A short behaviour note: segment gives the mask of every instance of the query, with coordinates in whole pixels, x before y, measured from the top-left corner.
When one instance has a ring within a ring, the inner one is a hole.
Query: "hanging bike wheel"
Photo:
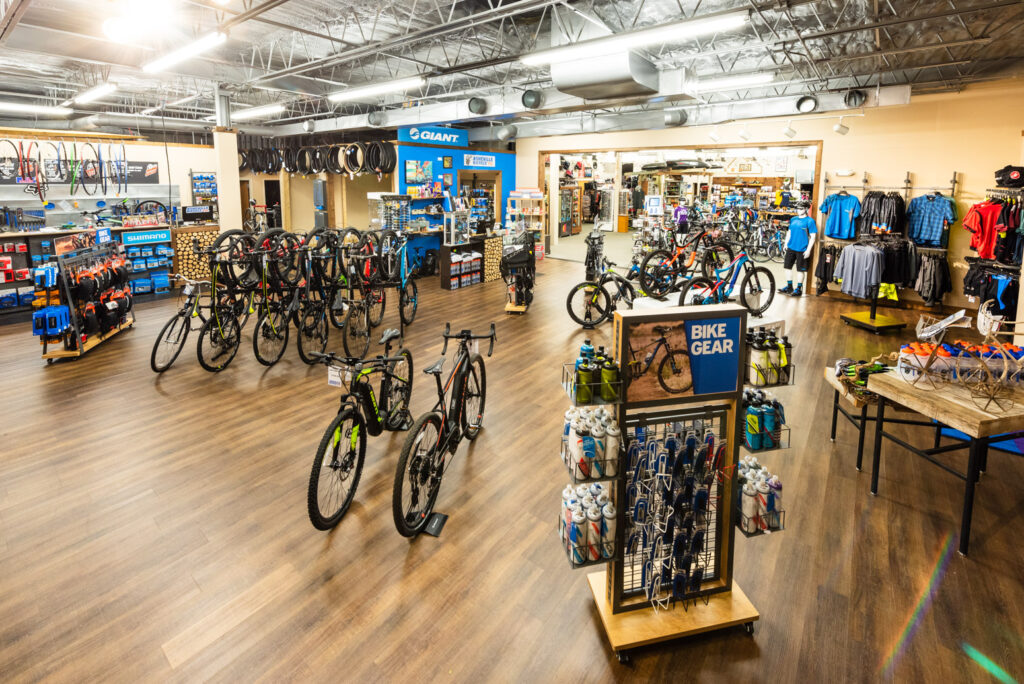
[[[368,313],[368,321],[371,328],[380,325],[384,316],[386,301],[386,290],[381,286],[376,286],[367,289],[366,296],[366,301]]]
[[[438,412],[430,412],[419,417],[408,434],[398,460],[394,482],[392,505],[394,522],[399,533],[407,538],[419,533],[429,520],[440,484],[440,478],[444,455],[438,445],[442,418]]]
[[[357,358],[363,358],[369,349],[369,332],[370,328],[366,306],[362,303],[351,303],[344,323],[343,346],[347,356]]]
[[[201,328],[197,351],[199,363],[206,370],[210,372],[218,372],[226,368],[234,358],[240,345],[241,337],[241,331],[236,318],[230,310],[223,310],[214,312]]]
[[[773,274],[765,267],[755,267],[748,269],[742,281],[739,299],[741,304],[754,316],[760,316],[770,307],[775,295],[775,283]]]
[[[299,312],[299,323],[297,327],[297,349],[301,360],[308,365],[317,364],[317,359],[311,353],[323,354],[327,346],[330,328],[328,322],[324,303],[320,301],[307,301],[301,308]]]
[[[350,506],[359,482],[365,458],[366,442],[365,432],[358,412],[347,406],[334,418],[322,437],[314,459],[309,483],[307,501],[310,521],[317,530],[330,530],[341,521]]]
[[[588,282],[583,282],[578,284],[572,289],[567,297],[566,304],[567,311],[574,322],[586,328],[597,326],[611,316],[613,309],[608,291],[596,283]]]
[[[689,356],[685,351],[674,351],[670,354],[665,356],[660,363],[658,369],[658,382],[666,392],[677,394],[685,392],[692,388],[692,377]]]
[[[331,303],[328,307],[328,318],[331,325],[337,329],[343,329],[345,324],[347,301],[342,290],[339,289],[331,295],[332,299]]]
[[[280,305],[272,305],[269,311],[264,310],[257,320],[253,335],[253,346],[254,354],[259,362],[266,366],[271,366],[277,363],[283,355],[288,342],[290,325],[284,307]]]
[[[418,288],[414,280],[410,279],[406,283],[399,291],[399,301],[400,307],[399,311],[402,322],[406,325],[410,325],[414,320],[416,315],[418,303]]]
[[[400,255],[399,250],[400,240],[398,236],[394,231],[388,230],[381,231],[380,241],[378,246],[382,275],[385,280],[392,281],[397,281],[400,277]]]

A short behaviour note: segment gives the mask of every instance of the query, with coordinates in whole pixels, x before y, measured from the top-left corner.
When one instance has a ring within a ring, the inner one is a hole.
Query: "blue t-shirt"
[[[833,194],[826,197],[819,209],[822,213],[828,214],[824,228],[824,232],[827,237],[841,239],[851,239],[855,237],[855,220],[860,214],[860,200],[852,195]]]
[[[808,248],[810,234],[816,234],[817,229],[815,220],[809,216],[804,217],[794,217],[789,222],[789,230],[786,248],[794,251],[803,252]]]

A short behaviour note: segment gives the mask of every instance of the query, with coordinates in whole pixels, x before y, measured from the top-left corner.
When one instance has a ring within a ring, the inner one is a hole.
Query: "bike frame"
[[[653,364],[658,352],[664,347],[668,354],[672,353],[671,345],[663,334],[653,343],[640,348],[639,350],[634,350],[630,344],[629,350],[633,362],[630,364],[644,362],[643,369],[633,376],[637,377],[646,373]],[[639,352],[652,346],[654,347],[647,359],[639,360],[636,357]]]

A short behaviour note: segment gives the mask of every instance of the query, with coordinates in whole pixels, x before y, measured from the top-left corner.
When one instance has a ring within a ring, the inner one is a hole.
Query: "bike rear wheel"
[[[386,303],[386,290],[381,286],[375,286],[367,289],[366,294],[366,301],[368,313],[368,321],[371,328],[376,327],[382,322],[384,315]]]
[[[188,314],[178,313],[165,324],[155,342],[151,355],[151,367],[154,372],[161,373],[170,368],[177,358],[182,350],[190,332],[190,323]]]
[[[671,257],[670,252],[663,250],[656,250],[649,253],[642,262],[640,269],[640,277],[639,281],[641,289],[646,295],[657,298],[662,299],[671,291],[677,276],[676,267],[667,263]],[[679,255],[676,259],[683,259],[685,255]]]
[[[673,351],[670,355],[666,355],[659,364],[658,373],[658,382],[666,392],[677,394],[685,392],[692,388],[692,377],[689,356],[685,351]]]
[[[785,251],[777,240],[773,240],[768,246],[767,251],[767,256],[772,262],[779,263],[784,263],[784,253]]]
[[[749,268],[742,281],[739,299],[741,304],[754,316],[760,316],[770,307],[775,295],[775,281],[771,271],[764,267]]]
[[[469,360],[470,364],[466,378],[462,416],[462,425],[464,433],[469,440],[475,440],[479,433],[482,426],[486,395],[486,376],[483,358],[478,354],[471,354]]]
[[[711,245],[704,251],[701,264],[701,271],[705,278],[712,279],[716,277],[715,269],[724,269],[733,259],[733,253],[730,247],[724,243],[719,242]]]
[[[715,303],[714,283],[710,279],[698,277],[691,279],[681,291],[678,303],[679,306],[684,306],[701,305]]]
[[[586,281],[576,285],[570,292],[566,301],[566,308],[573,321],[586,328],[598,325],[608,318],[613,310],[609,294],[604,288],[595,283]]]
[[[408,409],[412,389],[413,361],[411,353],[405,349],[401,349],[396,355],[402,358],[388,363],[388,371],[396,377],[385,377],[382,396],[386,397],[388,417],[385,425],[390,428],[392,427],[391,418]]]
[[[370,344],[369,333],[370,329],[366,305],[362,302],[350,303],[348,312],[345,319],[343,338],[343,347],[348,357],[363,358],[367,352]]]
[[[399,311],[402,322],[406,325],[410,325],[415,318],[417,310],[418,300],[418,288],[415,282],[410,278],[403,287],[399,290],[399,302],[400,306]]]
[[[254,354],[259,362],[266,366],[271,366],[277,363],[283,355],[288,341],[290,324],[283,305],[277,305],[262,313],[257,320],[253,335],[253,346]]]
[[[443,473],[444,449],[438,444],[442,422],[442,416],[436,412],[431,412],[418,417],[404,443],[397,465],[393,491],[393,517],[398,532],[405,537],[412,537],[419,533],[428,522],[436,499]]]
[[[604,273],[599,281],[600,286],[608,292],[611,305],[611,311],[617,310],[620,302],[624,303],[627,309],[632,309],[633,301],[636,297],[636,289],[624,278],[616,274],[608,273]],[[611,312],[607,316],[611,318]]]
[[[209,372],[218,372],[226,368],[234,358],[240,345],[241,337],[241,330],[236,317],[230,310],[214,311],[201,328],[199,340],[197,347],[197,354],[200,365]]]
[[[317,359],[311,355],[315,352],[321,354],[326,350],[330,330],[325,309],[325,304],[321,301],[311,301],[304,304],[299,313],[299,324],[297,328],[297,347],[299,356],[304,363],[311,365],[317,363]]]
[[[328,530],[337,525],[348,510],[358,485],[365,457],[366,437],[359,414],[350,407],[344,407],[334,419],[325,432],[316,452],[310,477],[307,500],[309,517],[314,527],[319,530]]]

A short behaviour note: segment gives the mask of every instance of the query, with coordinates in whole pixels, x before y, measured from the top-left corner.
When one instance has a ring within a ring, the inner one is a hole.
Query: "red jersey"
[[[997,220],[1003,207],[1002,203],[996,203],[986,200],[971,207],[962,222],[963,227],[972,232],[970,247],[976,250],[980,258],[995,259],[994,249],[998,232],[996,226]]]

